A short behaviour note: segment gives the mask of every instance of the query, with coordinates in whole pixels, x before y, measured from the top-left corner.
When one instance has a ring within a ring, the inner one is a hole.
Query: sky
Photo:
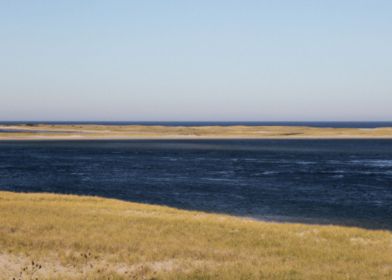
[[[72,0],[62,1],[0,0],[0,121],[235,121],[392,121],[392,1],[370,0],[328,0],[265,1],[231,0],[126,1],[108,0],[104,1]]]

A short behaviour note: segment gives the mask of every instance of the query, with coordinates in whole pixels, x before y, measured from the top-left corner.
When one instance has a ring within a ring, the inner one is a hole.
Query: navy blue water
[[[223,213],[260,219],[353,225],[363,227],[392,229],[392,140],[190,140],[174,141],[153,140],[149,141],[44,141],[0,142],[0,190],[83,194],[117,198],[132,201],[171,206],[179,208]]]
[[[276,121],[226,121],[224,122],[220,121],[216,122],[210,121],[172,121],[124,121],[120,122],[118,121],[114,122],[104,121],[99,122],[95,121],[61,122],[40,122],[34,121],[36,122],[7,121],[9,122],[0,122],[0,125],[32,124],[30,125],[39,124],[63,124],[78,125],[83,124],[106,125],[153,125],[176,126],[231,126],[235,125],[254,126],[299,126],[322,127],[345,128],[367,128],[388,127],[392,127],[392,121],[363,122],[355,121],[357,122],[302,122],[296,121],[292,122]]]

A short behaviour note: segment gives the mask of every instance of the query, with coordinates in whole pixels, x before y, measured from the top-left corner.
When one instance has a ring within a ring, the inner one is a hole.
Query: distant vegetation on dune
[[[255,139],[276,138],[282,139],[323,138],[392,138],[392,128],[388,127],[363,129],[359,128],[340,128],[293,126],[167,126],[133,125],[59,125],[37,124],[33,125],[25,124],[23,125],[0,125],[0,140],[15,139],[119,139],[186,139],[253,138]]]
[[[43,194],[23,194],[0,192],[0,279],[187,279],[392,279],[392,233],[387,231],[372,231],[355,228],[260,222],[220,215],[178,210],[172,208],[146,205],[93,197]]]

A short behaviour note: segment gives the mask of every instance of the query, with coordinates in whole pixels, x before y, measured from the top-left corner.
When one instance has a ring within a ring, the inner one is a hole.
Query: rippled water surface
[[[118,198],[133,201],[173,206],[180,208],[217,212],[263,219],[321,223],[347,224],[375,228],[392,228],[392,140],[214,140],[156,141],[44,141],[0,142],[0,189],[5,190],[84,194]]]

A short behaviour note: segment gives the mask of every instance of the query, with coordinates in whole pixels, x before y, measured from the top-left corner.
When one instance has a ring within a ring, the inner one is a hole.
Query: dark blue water
[[[117,198],[132,201],[172,206],[177,208],[225,213],[262,219],[352,225],[370,228],[383,228],[392,229],[392,140],[214,140],[152,141],[84,141],[0,142],[0,190],[83,194]]]
[[[84,124],[107,125],[154,125],[177,126],[229,126],[237,125],[254,126],[299,126],[322,127],[345,128],[367,128],[388,127],[392,127],[392,121],[364,122],[330,122],[332,121],[324,122],[303,122],[295,121],[297,122],[277,121],[273,122],[253,121],[218,122],[208,121],[210,122],[202,121],[171,121],[166,122],[158,121],[136,121],[110,122],[106,121],[90,122],[86,121],[78,122],[32,122],[10,121],[8,122],[0,122],[0,125],[5,125],[28,124],[32,125],[37,124],[62,124],[75,125]]]

